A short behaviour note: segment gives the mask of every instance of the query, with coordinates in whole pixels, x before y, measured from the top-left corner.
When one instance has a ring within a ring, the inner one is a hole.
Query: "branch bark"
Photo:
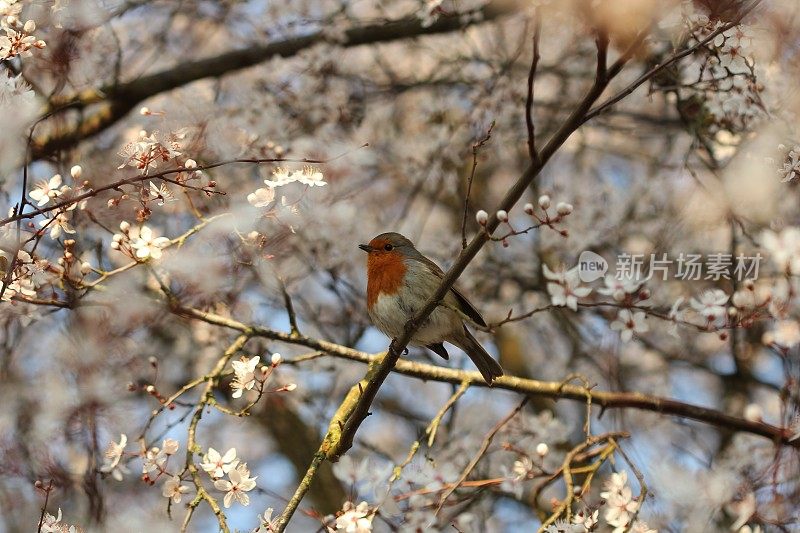
[[[601,410],[627,408],[653,412],[698,421],[715,427],[762,436],[780,444],[800,449],[800,439],[790,440],[791,430],[762,422],[752,421],[732,416],[717,410],[666,398],[644,394],[639,392],[589,391],[583,386],[521,378],[515,376],[505,375],[494,381],[492,387],[530,396],[557,400],[564,399],[586,403],[587,394],[591,394],[593,406],[599,406]],[[376,364],[383,360],[384,354],[370,354],[331,342],[306,336],[297,336],[243,323],[223,316],[188,307],[175,307],[173,311],[184,317],[201,320],[211,324],[232,329],[254,337],[262,337],[277,341],[303,346],[326,353],[331,356],[367,364]],[[462,370],[406,360],[399,360],[392,372],[426,381],[434,381],[455,384],[467,383],[471,387],[488,387],[479,372]]]
[[[41,159],[61,150],[74,146],[81,141],[105,130],[123,117],[138,104],[151,97],[205,78],[222,76],[266,61],[275,57],[290,57],[316,44],[330,40],[322,29],[305,35],[224,53],[213,57],[185,62],[169,69],[135,79],[124,83],[83,91],[78,94],[51,100],[47,113],[57,114],[68,109],[82,109],[98,103],[101,107],[87,118],[68,129],[34,139],[32,146],[32,159]],[[419,17],[411,16],[389,21],[355,27],[345,30],[343,41],[332,43],[344,48],[395,41],[423,36],[457,31],[476,23],[494,20],[501,16],[513,13],[520,7],[515,0],[494,0],[476,11],[473,16],[443,15],[430,25],[425,26]]]

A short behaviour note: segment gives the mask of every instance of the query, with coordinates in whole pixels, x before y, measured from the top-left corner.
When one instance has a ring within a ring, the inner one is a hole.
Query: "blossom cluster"
[[[229,508],[234,500],[245,506],[249,505],[249,497],[247,493],[256,487],[256,477],[250,477],[250,472],[245,463],[241,463],[237,457],[235,448],[230,449],[223,454],[210,447],[200,466],[212,479],[216,489],[225,493],[223,501],[225,507]],[[228,479],[223,478],[227,475]]]
[[[74,165],[69,172],[74,182],[74,187],[63,183],[63,178],[59,173],[46,180],[39,180],[29,193],[29,197],[34,201],[37,207],[47,206],[51,202],[67,203],[64,207],[48,213],[46,217],[39,221],[40,231],[49,231],[50,238],[54,240],[59,238],[62,233],[72,234],[76,232],[71,223],[71,214],[75,209],[84,210],[87,204],[86,199],[69,203],[70,198],[76,194],[82,192],[86,187],[88,183],[79,181],[82,177],[83,171],[81,165]]]
[[[55,516],[47,512],[45,512],[40,522],[38,530],[42,533],[83,533],[84,530],[80,527],[62,522],[62,511],[60,507]]]
[[[253,390],[255,386],[260,396],[264,391],[264,386],[275,368],[277,368],[282,362],[282,356],[278,353],[274,353],[271,357],[270,364],[261,366],[260,371],[256,372],[261,358],[260,356],[253,356],[252,358],[242,357],[237,361],[231,363],[234,373],[234,378],[231,383],[232,395],[233,398],[240,398],[245,391]],[[272,391],[273,392],[292,391],[296,389],[296,384],[290,383]]]
[[[125,145],[119,154],[125,161],[117,167],[122,169],[128,166],[140,170],[143,175],[147,175],[149,171],[155,168],[161,163],[177,160],[182,154],[182,142],[186,136],[186,130],[181,130],[166,134],[156,131],[149,133],[145,130],[141,130],[138,135],[138,139]]]
[[[743,23],[717,34],[684,69],[677,94],[680,101],[689,101],[693,95],[701,95],[710,120],[708,124],[709,132],[713,134],[723,130],[733,133],[739,133],[751,127],[756,120],[766,116],[761,97],[763,86],[757,81],[755,64],[751,51],[753,40],[752,30]],[[691,32],[690,44],[696,44],[706,39],[724,24],[721,20],[713,20],[703,12],[696,11],[691,2],[684,2],[685,21]]]
[[[34,34],[36,27],[34,20],[28,20],[23,23],[16,14],[3,14],[11,12],[10,6],[3,9],[0,6],[0,32],[5,34],[0,36],[0,60],[7,60],[16,57],[31,57],[35,49],[43,49],[46,45],[45,41],[36,38]],[[19,3],[14,2],[11,6],[16,5],[21,7]]]
[[[272,179],[264,179],[265,188],[260,188],[247,195],[248,202],[253,206],[259,208],[268,207],[274,202],[276,195],[275,189],[287,185],[294,183],[298,183],[309,187],[322,186],[326,185],[323,174],[317,169],[311,166],[306,166],[299,170],[291,171],[280,166],[272,171]],[[287,205],[286,197],[282,197],[282,205]]]
[[[110,245],[112,249],[118,250],[139,261],[146,261],[149,259],[160,259],[162,256],[162,250],[170,245],[171,241],[165,237],[157,237],[154,232],[149,226],[143,225],[140,227],[132,226],[128,221],[122,221],[119,226],[120,232],[114,234]]]

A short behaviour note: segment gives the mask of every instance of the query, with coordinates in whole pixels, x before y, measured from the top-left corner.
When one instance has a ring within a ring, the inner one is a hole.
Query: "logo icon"
[[[580,280],[587,283],[594,281],[603,277],[608,270],[608,263],[603,257],[591,251],[582,251],[579,257],[578,268]]]

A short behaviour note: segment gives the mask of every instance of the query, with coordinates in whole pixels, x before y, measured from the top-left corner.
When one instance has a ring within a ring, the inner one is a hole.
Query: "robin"
[[[367,244],[360,244],[359,248],[367,252],[367,302],[369,316],[377,328],[392,339],[397,339],[402,335],[405,325],[424,305],[439,286],[444,275],[443,270],[416,249],[411,241],[399,233],[389,232],[378,235]],[[441,303],[415,332],[410,342],[413,346],[424,346],[447,360],[449,356],[443,344],[448,342],[463,350],[474,363],[488,384],[503,374],[502,368],[483,348],[466,327],[465,320],[486,328],[486,322],[472,304],[456,288],[451,288]]]

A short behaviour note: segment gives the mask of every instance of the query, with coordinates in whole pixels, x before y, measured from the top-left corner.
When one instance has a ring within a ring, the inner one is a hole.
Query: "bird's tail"
[[[503,375],[503,370],[499,363],[493,359],[473,336],[464,325],[462,333],[447,341],[462,349],[471,359],[482,375],[487,384],[491,385],[494,379]]]

